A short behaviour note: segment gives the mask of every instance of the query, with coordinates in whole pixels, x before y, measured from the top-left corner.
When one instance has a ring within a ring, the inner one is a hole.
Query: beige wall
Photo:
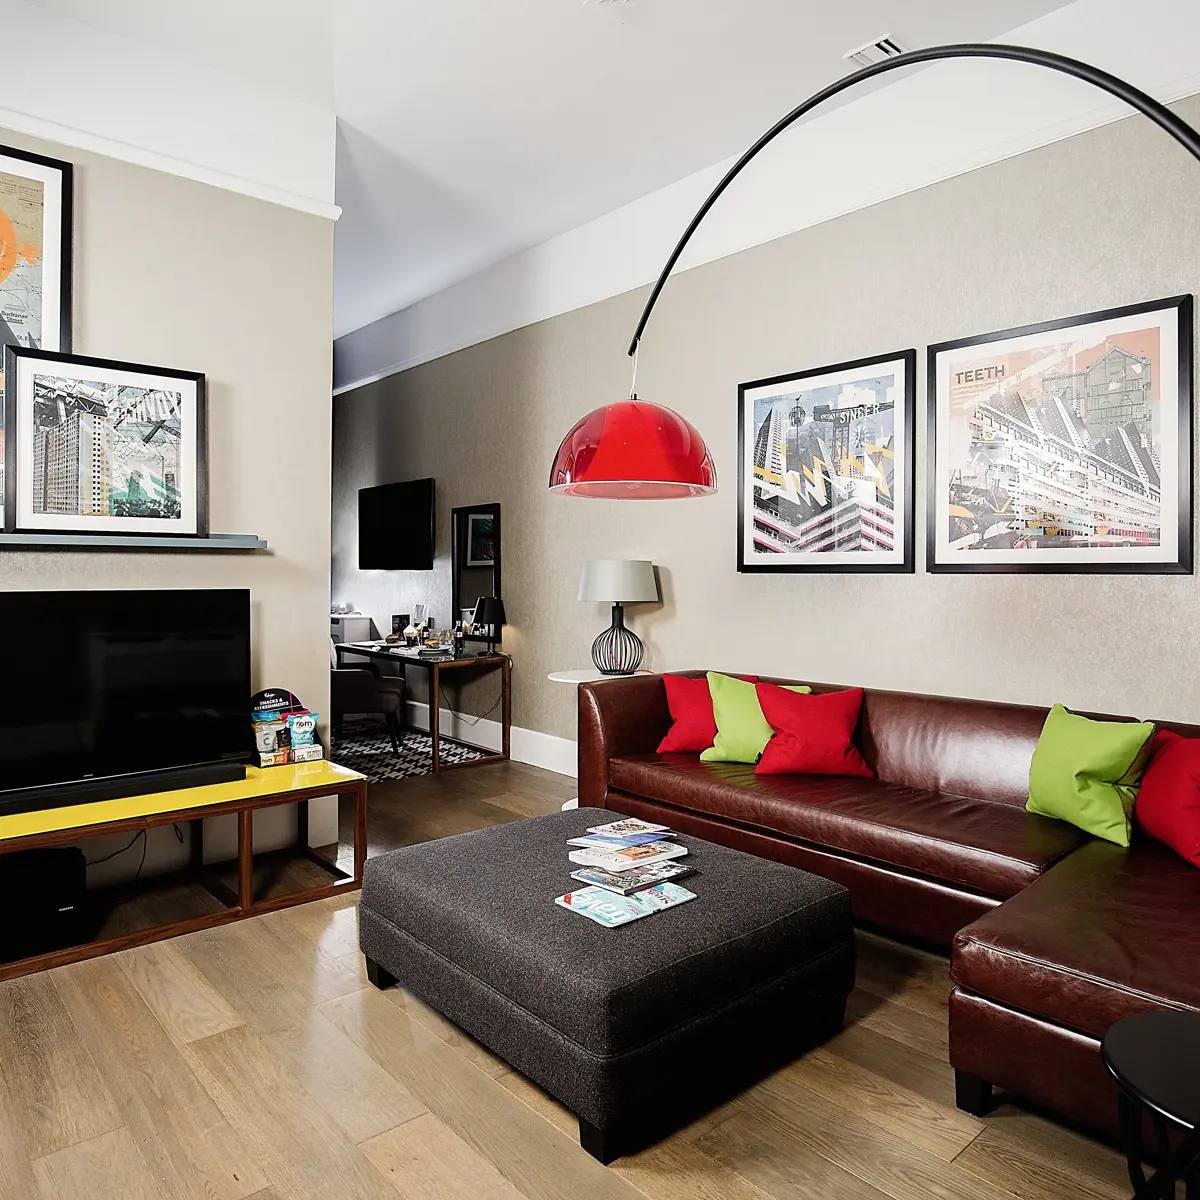
[[[212,532],[249,532],[265,538],[271,550],[258,554],[0,551],[0,587],[7,589],[249,587],[252,596],[253,666],[255,686],[284,685],[324,714],[328,703],[328,626],[332,225],[329,221],[123,162],[1,132],[0,142],[75,163],[74,352],[201,371],[208,377],[209,515]]]
[[[605,610],[574,600],[580,566],[589,557],[651,558],[659,565],[665,601],[629,610],[653,669],[712,667],[1012,701],[1071,706],[1190,721],[1200,720],[1200,685],[1195,670],[1199,588],[1193,576],[937,576],[924,573],[924,348],[928,343],[1200,289],[1200,166],[1149,124],[1134,119],[947,181],[673,278],[651,322],[640,361],[641,397],[676,407],[703,432],[717,464],[721,488],[711,499],[634,503],[561,498],[546,492],[548,468],[561,436],[581,414],[627,393],[626,345],[646,293],[630,293],[518,331],[335,398],[334,593],[379,616],[425,597],[449,617],[449,508],[497,500],[503,505],[504,598],[510,621],[517,725],[573,737],[573,694],[544,678],[550,669],[588,666],[590,638],[607,623]],[[912,346],[918,347],[918,572],[914,575],[738,575],[735,568],[737,383]],[[430,575],[355,571],[355,488],[430,473],[438,479],[440,561]],[[1187,119],[1200,122],[1200,101],[1180,106]],[[751,172],[737,186],[756,186]]]

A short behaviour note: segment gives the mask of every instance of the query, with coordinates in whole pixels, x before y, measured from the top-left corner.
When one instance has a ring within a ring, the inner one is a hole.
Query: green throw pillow
[[[707,676],[712,701],[717,734],[714,744],[700,754],[701,761],[714,762],[726,761],[756,763],[775,731],[764,717],[754,683],[711,672]],[[796,692],[811,693],[808,686],[793,686],[786,689]]]
[[[1026,807],[1029,812],[1062,819],[1089,833],[1122,846],[1130,845],[1132,815],[1138,787],[1156,727],[1151,723],[1095,721],[1069,712],[1061,705],[1054,705],[1047,717],[1031,761],[1029,798]]]

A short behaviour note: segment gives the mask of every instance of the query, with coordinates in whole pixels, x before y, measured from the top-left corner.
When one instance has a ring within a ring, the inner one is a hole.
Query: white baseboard
[[[516,761],[537,766],[573,778],[577,776],[578,762],[578,750],[576,741],[516,726],[511,729],[510,749],[512,758]]]
[[[513,761],[535,766],[574,778],[577,772],[577,743],[573,740],[513,725],[510,732],[510,755]],[[499,751],[502,744],[502,724],[486,717],[474,723],[443,708],[439,712],[439,733]],[[429,729],[429,707],[426,702],[406,701],[406,718],[410,726],[424,730]]]

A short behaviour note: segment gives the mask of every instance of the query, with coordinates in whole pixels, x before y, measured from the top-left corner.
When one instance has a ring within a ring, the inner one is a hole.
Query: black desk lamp
[[[473,629],[481,625],[488,627],[488,651],[479,653],[495,654],[495,642],[500,639],[500,629],[506,622],[506,615],[502,600],[493,596],[485,596],[478,599],[472,620]]]

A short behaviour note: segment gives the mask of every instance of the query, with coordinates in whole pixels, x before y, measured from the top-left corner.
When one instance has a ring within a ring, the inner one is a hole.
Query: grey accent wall
[[[514,722],[564,737],[574,736],[574,694],[546,680],[548,670],[588,666],[590,640],[608,622],[605,609],[575,601],[580,566],[591,557],[650,558],[660,569],[664,601],[628,610],[653,669],[709,668],[761,672],[874,686],[1198,721],[1200,688],[1196,673],[1198,584],[1195,576],[937,576],[924,573],[924,346],[933,342],[1200,289],[1200,166],[1154,127],[1132,119],[971,173],[684,273],[670,282],[649,327],[641,358],[638,393],[682,412],[703,432],[717,464],[721,491],[711,498],[666,502],[593,501],[551,496],[545,487],[559,440],[578,417],[628,393],[627,343],[646,292],[640,290],[528,327],[335,398],[333,590],[378,617],[424,599],[449,618],[449,509],[462,504],[498,501],[503,505],[504,600],[512,625],[504,644],[514,655]],[[914,575],[738,575],[735,568],[737,384],[744,381],[910,347],[918,347],[918,572]],[[433,573],[356,571],[356,488],[426,474],[437,478],[439,558]],[[1200,100],[1178,106],[1186,118],[1200,123]],[[813,163],[812,187],[821,187],[820,163]],[[752,171],[737,186],[755,187]]]

